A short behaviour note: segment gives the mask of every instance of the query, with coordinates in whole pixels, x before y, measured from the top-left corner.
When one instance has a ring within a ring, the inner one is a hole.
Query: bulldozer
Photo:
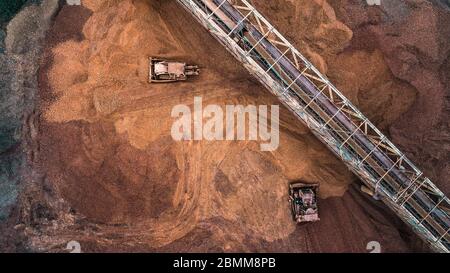
[[[317,201],[317,193],[319,186],[318,184],[310,184],[302,182],[294,182],[289,185],[289,199],[293,220],[299,223],[312,222],[319,221]]]
[[[199,76],[199,70],[198,66],[194,65],[187,65],[186,63],[166,60],[158,58],[151,57],[149,60],[149,81],[152,83],[165,83],[172,82],[183,81],[187,80],[188,76]]]

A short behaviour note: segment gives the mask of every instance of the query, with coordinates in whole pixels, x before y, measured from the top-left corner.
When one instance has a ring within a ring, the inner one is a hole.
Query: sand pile
[[[76,16],[58,16],[48,44],[48,60],[42,81],[42,117],[40,131],[40,153],[37,164],[45,172],[57,195],[65,200],[73,213],[86,219],[74,226],[47,231],[50,237],[41,236],[33,239],[34,244],[46,248],[55,247],[56,238],[78,240],[89,250],[222,251],[365,251],[367,241],[375,239],[383,242],[387,250],[398,251],[406,249],[392,216],[380,213],[384,209],[362,197],[356,190],[346,191],[355,178],[319,141],[283,107],[280,114],[280,148],[273,152],[261,152],[257,141],[226,142],[196,141],[175,142],[169,133],[174,120],[170,114],[173,106],[181,103],[192,105],[195,96],[203,96],[203,104],[273,105],[279,102],[260,85],[193,19],[173,1],[118,1],[83,1],[84,7],[65,7],[61,14],[89,9],[90,16],[70,39],[60,25],[72,26]],[[258,1],[257,5],[320,69],[338,82],[352,101],[361,106],[366,114],[385,128],[407,110],[414,99],[414,89],[394,78],[379,51],[345,50],[352,40],[352,31],[337,19],[332,8],[324,1]],[[306,227],[298,227],[292,222],[287,203],[287,183],[298,179],[320,183],[322,221]],[[147,84],[148,59],[151,55],[197,63],[202,69],[202,75],[194,81],[164,85]],[[208,244],[201,244],[207,238]]]
[[[450,134],[449,113],[450,98],[449,93],[450,79],[449,75],[450,45],[448,37],[450,36],[450,9],[437,1],[389,1],[377,8],[368,9],[365,5],[351,1],[333,1],[332,4],[341,19],[354,30],[356,47],[363,48],[371,48],[381,51],[390,70],[397,79],[413,87],[416,91],[417,97],[407,112],[394,122],[390,129],[392,139],[445,193],[450,194],[448,179],[450,172]]]

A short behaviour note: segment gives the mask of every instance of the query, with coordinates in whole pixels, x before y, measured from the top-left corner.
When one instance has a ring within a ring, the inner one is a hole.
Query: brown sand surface
[[[366,252],[366,244],[373,240],[380,241],[384,251],[398,252],[417,250],[416,240],[399,220],[382,205],[359,191],[356,178],[283,106],[280,113],[280,148],[273,152],[260,152],[259,141],[173,141],[170,132],[174,119],[170,115],[173,106],[180,104],[192,105],[194,96],[203,96],[203,104],[273,105],[279,102],[246,72],[244,68],[187,13],[173,1],[111,1],[85,0],[82,7],[64,7],[56,19],[47,41],[46,57],[41,70],[39,153],[35,160],[36,167],[44,173],[55,199],[62,200],[65,210],[56,211],[59,220],[27,230],[32,246],[57,252],[66,241],[76,240],[81,242],[85,251],[205,251]],[[254,1],[256,6],[292,41],[370,118],[385,131],[409,109],[416,99],[417,88],[393,75],[381,48],[359,46],[351,29],[337,18],[333,7],[325,1],[292,1]],[[299,226],[293,223],[289,212],[287,190],[288,182],[296,180],[320,183],[320,222]],[[149,56],[156,56],[199,64],[202,76],[187,82],[160,85],[147,83]]]

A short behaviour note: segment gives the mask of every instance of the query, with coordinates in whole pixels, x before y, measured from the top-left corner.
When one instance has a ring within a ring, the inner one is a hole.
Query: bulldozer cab
[[[169,72],[168,66],[167,62],[158,62],[160,63],[156,63],[154,66],[155,75],[157,76],[165,74],[168,74]]]
[[[319,221],[321,219],[318,217],[317,194],[319,184],[311,184],[299,182],[289,184],[289,190],[291,209],[293,220],[299,223]]]

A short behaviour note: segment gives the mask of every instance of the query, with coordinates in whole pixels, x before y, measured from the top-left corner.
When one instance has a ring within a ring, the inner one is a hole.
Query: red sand
[[[212,142],[202,141],[177,143],[170,138],[171,110],[174,105],[182,103],[191,104],[194,96],[203,96],[204,103],[224,104],[278,104],[276,99],[260,85],[192,18],[173,1],[84,1],[91,10],[79,7],[63,7],[48,37],[45,61],[41,70],[41,115],[39,133],[39,153],[34,163],[45,175],[55,200],[64,199],[64,209],[52,208],[59,217],[52,225],[41,223],[39,230],[29,229],[26,233],[33,247],[57,252],[65,241],[76,240],[81,242],[85,251],[195,251],[366,252],[367,243],[374,240],[381,243],[383,251],[396,252],[422,250],[423,246],[385,206],[360,192],[356,184],[348,187],[356,178],[298,121],[284,107],[281,112],[281,146],[273,153],[260,152],[258,142]],[[353,31],[336,18],[333,8],[324,1],[298,1],[282,8],[281,1],[258,2],[257,7],[266,15],[303,50],[381,129],[387,129],[415,103],[416,88],[394,76],[381,50],[376,47],[365,45],[359,35],[353,39]],[[299,179],[321,183],[320,222],[299,226],[292,223],[287,200],[287,182]],[[147,83],[147,58],[154,55],[196,63],[202,67],[202,75],[194,81],[169,85],[151,85]],[[316,31],[308,33],[303,30],[307,27]]]

